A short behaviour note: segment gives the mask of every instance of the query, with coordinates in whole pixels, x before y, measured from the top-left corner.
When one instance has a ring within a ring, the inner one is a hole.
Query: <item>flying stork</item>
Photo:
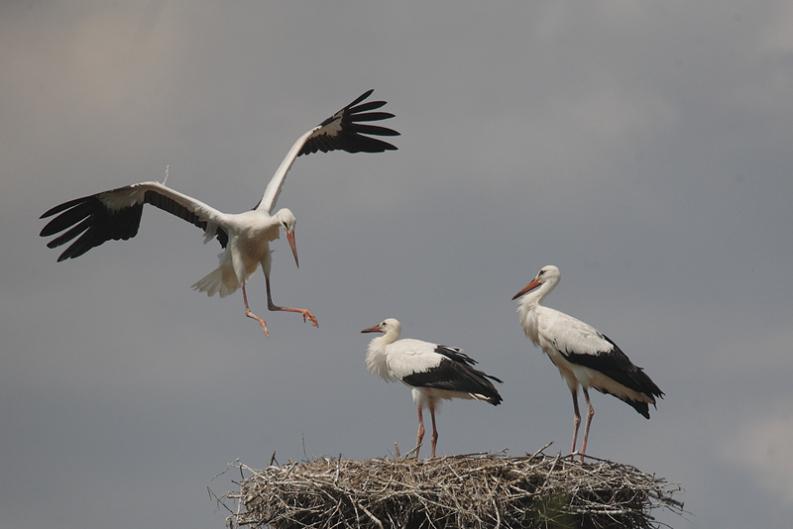
[[[401,326],[398,320],[390,318],[360,332],[383,334],[371,340],[367,350],[366,363],[368,371],[388,381],[400,381],[412,388],[413,399],[417,406],[418,427],[415,450],[417,460],[425,432],[422,410],[425,406],[429,409],[432,423],[431,456],[435,458],[438,435],[435,414],[440,400],[458,398],[485,401],[497,406],[503,400],[491,381],[502,383],[500,379],[473,368],[478,363],[459,348],[413,339],[399,339]]]
[[[282,307],[273,303],[270,282],[271,257],[269,243],[280,237],[280,228],[284,230],[296,264],[299,268],[295,236],[296,217],[288,208],[272,212],[289,171],[297,156],[323,151],[343,150],[352,153],[362,152],[377,153],[397,149],[394,145],[370,136],[394,136],[400,134],[395,130],[365,123],[393,118],[393,114],[373,111],[385,105],[385,101],[364,101],[374,90],[368,90],[349,104],[297,138],[265,188],[262,198],[252,210],[236,214],[224,213],[196,199],[158,182],[150,181],[137,183],[68,201],[46,211],[40,218],[55,216],[41,231],[40,236],[45,237],[62,233],[47,243],[48,248],[55,248],[76,239],[59,257],[58,261],[78,257],[109,240],[128,240],[137,234],[144,204],[150,204],[176,216],[204,230],[206,242],[216,237],[224,251],[219,256],[219,266],[194,284],[193,288],[210,296],[217,294],[223,297],[235,292],[241,285],[246,316],[257,321],[265,335],[269,334],[266,321],[251,311],[244,283],[261,263],[264,272],[267,294],[268,310],[299,313],[316,328],[318,322],[316,316],[306,308]]]
[[[578,387],[581,386],[588,406],[588,411],[583,443],[580,453],[582,463],[587,449],[590,426],[595,413],[588,391],[590,387],[614,396],[630,405],[645,418],[650,419],[648,404],[656,405],[656,397],[662,398],[664,394],[642,369],[634,365],[612,340],[592,326],[557,310],[540,305],[543,298],[556,286],[560,279],[560,270],[555,266],[549,265],[541,268],[538,272],[512,299],[520,298],[518,309],[521,325],[525,333],[535,345],[541,348],[559,370],[571,392],[574,412],[574,427],[570,453],[575,453],[580,417],[578,402]]]

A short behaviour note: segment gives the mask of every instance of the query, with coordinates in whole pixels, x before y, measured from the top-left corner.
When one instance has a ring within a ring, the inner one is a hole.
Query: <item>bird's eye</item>
[[[540,270],[538,274],[538,276],[542,276],[544,274],[545,270]]]

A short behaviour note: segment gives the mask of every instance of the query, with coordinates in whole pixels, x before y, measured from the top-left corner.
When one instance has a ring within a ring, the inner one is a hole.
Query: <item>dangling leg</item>
[[[588,406],[588,412],[584,438],[581,453],[580,453],[582,463],[584,460],[584,456],[586,452],[588,444],[588,440],[592,419],[595,414],[595,410],[591,403],[587,388],[585,387],[581,389],[583,389],[583,393]]]
[[[416,443],[416,459],[419,460],[419,454],[425,433],[425,430],[423,420],[423,414],[422,403],[420,400],[417,405],[418,428],[417,432]]]
[[[431,416],[432,429],[431,444],[431,457],[434,458],[436,457],[436,449],[438,434],[436,426],[435,411],[435,400],[430,400],[428,404]]]
[[[266,285],[268,306],[268,310],[273,311],[297,312],[303,316],[304,322],[309,320],[314,327],[318,327],[318,321],[315,315],[308,309],[304,308],[282,307],[275,305],[272,300],[269,276],[270,268],[270,258],[268,254],[262,262],[262,266],[264,271]]]
[[[573,402],[574,416],[574,427],[571,445],[570,453],[575,455],[575,449],[577,441],[577,437],[579,429],[580,421],[581,421],[580,416],[579,406],[577,396],[577,388],[571,389],[571,393]]]
[[[242,290],[245,308],[244,313],[246,317],[256,320],[259,324],[266,337],[269,336],[269,331],[265,320],[260,317],[254,313],[250,309],[247,295],[245,282],[243,280],[242,286]]]

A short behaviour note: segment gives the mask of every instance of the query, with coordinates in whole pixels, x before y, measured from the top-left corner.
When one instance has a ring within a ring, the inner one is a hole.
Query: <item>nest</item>
[[[451,528],[649,528],[662,526],[650,513],[659,506],[681,514],[684,505],[673,497],[681,488],[630,466],[590,457],[583,463],[574,457],[550,456],[538,453],[521,457],[510,457],[504,454],[476,454],[444,457],[423,461],[412,459],[386,459],[352,460],[337,458],[323,458],[281,465],[273,464],[260,471],[240,464],[241,479],[238,491],[226,493],[226,497],[238,503],[228,518],[229,527],[247,526],[286,529],[309,527],[321,529],[344,528],[410,529]]]

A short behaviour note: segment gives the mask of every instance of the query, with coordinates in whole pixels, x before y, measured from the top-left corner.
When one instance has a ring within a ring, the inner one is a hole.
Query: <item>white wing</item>
[[[538,330],[541,340],[550,345],[563,354],[585,354],[594,355],[612,350],[614,345],[603,336],[597,329],[586,323],[559,311],[545,307],[538,307]]]
[[[397,149],[392,144],[363,134],[379,136],[395,136],[400,134],[392,129],[378,126],[362,124],[363,122],[376,121],[392,118],[393,114],[382,112],[367,112],[385,106],[386,101],[373,101],[362,103],[374,90],[369,90],[328,118],[319,125],[306,132],[295,141],[268,184],[261,200],[254,209],[271,214],[284,183],[286,176],[297,156],[310,154],[318,151],[327,152],[335,150],[343,150],[351,153],[364,152],[376,153]]]
[[[425,372],[439,365],[444,357],[434,351],[438,344],[412,339],[403,339],[390,344],[386,347],[387,363],[391,377],[400,380],[415,374]]]
[[[40,236],[48,236],[63,232],[57,237],[48,242],[47,247],[55,248],[77,238],[59,257],[58,261],[79,256],[109,240],[125,240],[137,235],[144,204],[148,203],[203,229],[208,240],[215,235],[223,248],[227,244],[228,234],[225,228],[225,215],[209,205],[157,182],[142,182],[68,201],[52,208],[40,217],[45,218],[58,214],[41,231]]]

